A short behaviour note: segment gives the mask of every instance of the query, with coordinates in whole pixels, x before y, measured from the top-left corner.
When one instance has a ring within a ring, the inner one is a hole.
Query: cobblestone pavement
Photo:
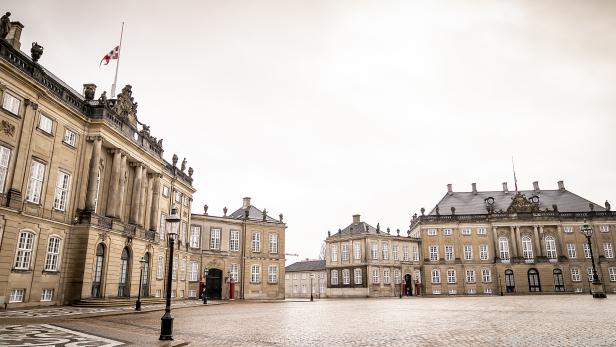
[[[274,302],[268,303],[242,302],[204,307],[192,307],[174,311],[174,336],[177,340],[189,342],[193,346],[461,346],[615,346],[616,296],[603,300],[593,299],[588,295],[541,295],[539,296],[411,298],[399,299],[326,299],[313,302]],[[63,318],[56,325],[130,342],[139,345],[151,345],[159,335],[161,312],[150,312],[137,315],[108,316],[76,319]]]
[[[84,346],[82,347],[90,346],[111,347],[124,345],[123,342],[92,335],[64,328],[46,324],[36,324],[34,325],[10,325],[0,327],[0,346]]]

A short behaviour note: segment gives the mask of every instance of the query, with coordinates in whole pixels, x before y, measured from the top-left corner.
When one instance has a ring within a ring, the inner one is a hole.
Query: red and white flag
[[[119,46],[117,46],[113,49],[103,57],[99,65],[99,68],[103,63],[106,65],[108,65],[109,61],[113,59],[118,59],[119,57]]]

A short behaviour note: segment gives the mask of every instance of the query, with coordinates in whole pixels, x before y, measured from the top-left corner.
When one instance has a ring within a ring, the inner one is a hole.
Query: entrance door
[[[130,261],[129,250],[126,248],[124,248],[121,256],[120,265],[120,274],[118,290],[118,297],[129,297],[130,295],[129,282],[128,277],[129,279],[129,259]]]
[[[208,274],[206,278],[206,289],[208,298],[213,299],[221,299],[222,295],[222,270],[212,268],[208,270]]]
[[[554,279],[555,291],[560,292],[564,292],[565,290],[564,281],[562,273],[562,270],[558,269],[554,269],[553,272]]]
[[[528,275],[529,291],[532,292],[540,292],[541,290],[539,275],[537,270],[535,269],[529,269],[528,271]]]
[[[105,252],[105,248],[103,244],[99,244],[96,250],[96,254],[94,266],[93,278],[91,296],[95,298],[99,298],[102,297],[101,285],[102,275],[102,269],[104,262]]]
[[[505,271],[505,279],[506,291],[507,293],[511,293],[515,292],[515,282],[513,270],[509,269]]]
[[[404,278],[405,284],[405,296],[412,296],[412,291],[413,287],[412,278],[411,274],[406,274]]]

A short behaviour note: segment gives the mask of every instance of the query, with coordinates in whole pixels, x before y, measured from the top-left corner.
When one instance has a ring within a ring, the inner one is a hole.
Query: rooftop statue
[[[137,116],[136,118],[137,108],[138,104],[134,100],[132,96],[132,89],[131,85],[127,85],[123,88],[121,93],[117,95],[116,103],[113,108],[113,110],[120,119],[126,122],[135,128],[137,127]]]
[[[0,18],[0,38],[5,39],[7,36],[10,30],[11,25],[10,24],[10,18],[9,18],[11,14],[10,12],[6,12],[6,14],[1,17]]]

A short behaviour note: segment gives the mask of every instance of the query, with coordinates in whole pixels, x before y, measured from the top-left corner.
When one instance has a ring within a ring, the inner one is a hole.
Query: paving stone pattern
[[[34,324],[30,325],[9,325],[0,327],[0,346],[55,346],[88,347],[105,347],[120,346],[126,344],[122,342],[56,326],[47,324]]]

